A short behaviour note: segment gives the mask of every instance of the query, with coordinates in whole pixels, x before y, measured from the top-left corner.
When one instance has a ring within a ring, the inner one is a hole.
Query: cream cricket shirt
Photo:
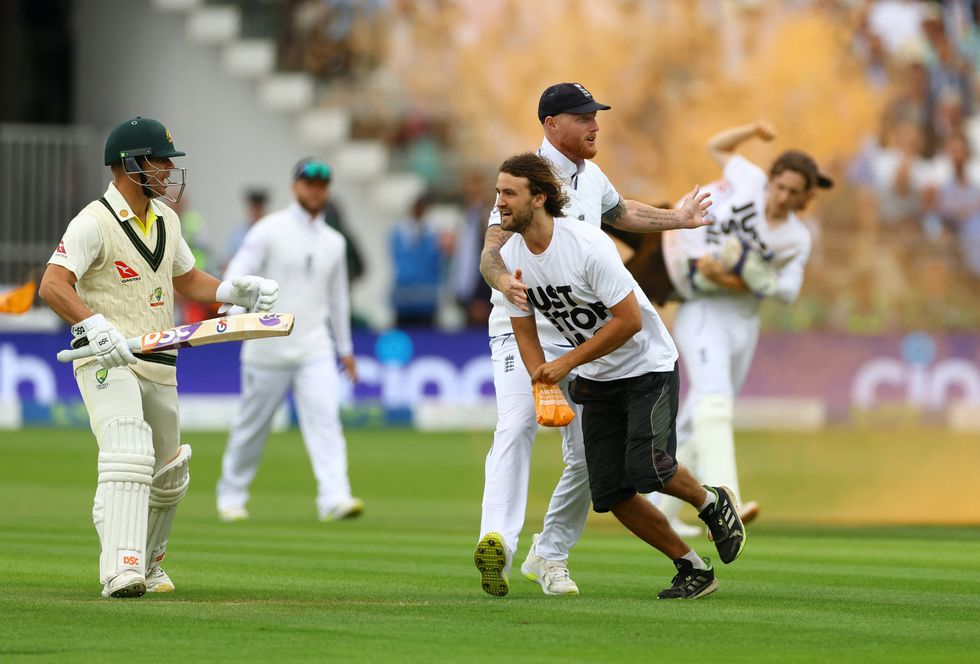
[[[90,310],[101,314],[127,338],[174,326],[172,277],[182,275],[194,268],[194,257],[181,234],[179,217],[169,207],[152,200],[145,224],[135,216],[118,190],[110,183],[102,199],[90,203],[69,224],[58,247],[47,263],[61,266],[73,272],[77,279],[75,287],[79,296]],[[176,351],[138,356],[132,371],[143,378],[166,385],[176,385]],[[89,358],[75,362],[74,370],[96,360]]]
[[[562,182],[564,191],[570,202],[562,212],[566,218],[583,221],[598,229],[601,225],[602,214],[618,205],[621,197],[603,171],[593,162],[586,160],[580,165],[569,159],[544,139],[538,153],[553,165]],[[493,288],[491,298],[493,306],[489,320],[489,333],[491,337],[512,333],[509,314],[504,306],[506,298],[498,291]],[[557,335],[551,326],[539,315],[537,322],[541,342],[566,345],[567,341]],[[487,226],[500,225],[499,211],[494,207]],[[622,265],[622,260],[617,256],[617,261]]]
[[[243,343],[242,361],[249,365],[273,367],[296,367],[313,358],[335,353],[345,357],[353,354],[350,325],[350,313],[345,240],[340,233],[326,225],[323,215],[312,216],[294,201],[289,207],[271,214],[258,221],[247,233],[240,248],[229,264],[225,274],[226,279],[253,273],[274,280],[279,284],[277,309],[295,314],[295,327],[289,337],[247,341]]]
[[[729,237],[736,237],[765,255],[770,255],[777,272],[777,287],[773,298],[792,304],[801,290],[805,268],[811,249],[811,239],[808,229],[792,211],[783,223],[771,227],[765,217],[765,207],[768,177],[764,170],[739,155],[734,155],[726,162],[722,178],[704,188],[711,193],[712,206],[707,210],[707,216],[713,221],[710,225],[692,230],[665,232],[663,251],[668,272],[674,285],[686,300],[699,296],[690,283],[690,260],[717,253]],[[753,295],[728,293],[708,297],[729,297],[744,300],[746,307],[755,310],[759,305],[759,299]]]
[[[598,382],[633,377],[652,372],[672,372],[678,356],[674,343],[658,315],[622,262],[612,240],[599,228],[573,220],[556,218],[551,243],[541,254],[532,254],[521,235],[514,235],[502,248],[502,257],[509,271],[521,269],[528,288],[528,299],[534,311],[542,316],[571,344],[577,346],[589,339],[613,318],[609,309],[634,292],[641,309],[643,328],[619,348],[604,356],[577,368],[578,375]],[[531,315],[506,301],[508,316],[523,317]]]

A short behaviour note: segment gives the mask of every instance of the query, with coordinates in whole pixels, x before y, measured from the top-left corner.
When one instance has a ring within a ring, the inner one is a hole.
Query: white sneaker
[[[105,584],[102,593],[103,597],[125,598],[136,597],[140,597],[146,593],[146,584],[144,576],[140,573],[134,570],[126,570],[113,577],[109,582]]]
[[[364,502],[358,498],[353,497],[345,501],[340,502],[328,509],[320,513],[319,518],[321,522],[329,522],[356,517],[361,515],[364,510]]]
[[[496,532],[489,532],[482,537],[477,546],[474,553],[474,563],[481,575],[481,588],[488,594],[500,597],[507,595],[509,591],[509,577],[511,569],[513,555],[503,540],[502,536]]]
[[[158,566],[154,566],[146,575],[145,580],[146,592],[173,592],[175,587],[172,581],[163,569]]]
[[[248,520],[250,516],[249,513],[245,507],[231,507],[233,508],[219,509],[218,514],[219,521],[224,522],[236,522]]]
[[[755,501],[749,501],[743,504],[742,504],[739,510],[739,516],[743,524],[746,524],[754,520],[758,517],[760,509],[758,503]]]
[[[531,581],[539,583],[544,593],[551,596],[564,595],[575,595],[580,594],[577,585],[569,576],[566,560],[546,560],[537,554],[537,545],[540,535],[535,533],[532,537],[532,546],[521,568],[524,577]]]
[[[671,519],[669,522],[671,527],[680,538],[688,538],[701,537],[705,535],[705,528],[695,525],[689,524],[678,519]]]

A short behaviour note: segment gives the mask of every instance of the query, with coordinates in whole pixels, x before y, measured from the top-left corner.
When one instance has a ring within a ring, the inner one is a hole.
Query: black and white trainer
[[[685,559],[680,559],[673,561],[678,572],[673,579],[671,587],[663,590],[657,595],[659,599],[697,599],[708,595],[717,590],[718,585],[710,559],[705,556],[704,561],[708,566],[707,570],[696,569],[691,562]]]
[[[715,487],[705,486],[705,489],[716,494],[716,501],[699,513],[699,517],[707,526],[709,530],[709,536],[713,541],[722,562],[727,564],[733,562],[740,554],[744,547],[746,540],[746,534],[744,526],[739,515],[737,502],[733,493],[729,488],[723,486]]]

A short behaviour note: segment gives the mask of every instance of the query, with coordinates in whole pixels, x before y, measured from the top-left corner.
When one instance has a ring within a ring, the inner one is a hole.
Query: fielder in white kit
[[[688,233],[665,235],[663,248],[667,270],[683,301],[675,319],[674,334],[691,385],[678,419],[678,460],[691,468],[708,484],[729,486],[741,502],[736,463],[733,427],[734,401],[749,372],[759,333],[758,311],[762,300],[769,297],[790,305],[800,292],[811,247],[810,233],[797,215],[812,199],[817,188],[831,188],[832,181],[820,173],[812,157],[792,149],[777,157],[768,174],[734,151],[739,145],[752,138],[770,141],[777,135],[770,123],[758,122],[725,130],[709,139],[708,151],[723,170],[723,178],[705,188],[712,192],[711,225]],[[759,506],[750,500],[741,507],[741,517],[746,523],[757,517]],[[675,520],[680,503],[667,497],[660,504],[668,517]]]
[[[537,425],[531,381],[521,361],[508,314],[504,307],[505,298],[521,307],[528,307],[525,286],[503,263],[499,251],[513,233],[501,230],[499,212],[495,207],[490,216],[481,263],[481,272],[493,291],[489,330],[498,414],[493,445],[487,456],[479,542],[474,555],[484,591],[498,597],[509,593],[509,573],[526,513],[531,450]],[[677,210],[663,210],[632,200],[624,200],[599,167],[590,160],[596,156],[597,111],[610,110],[578,83],[559,83],[546,88],[539,101],[538,116],[545,136],[538,153],[554,165],[568,200],[564,216],[599,227],[602,222],[633,232],[655,232],[671,229],[696,228],[707,223],[703,213],[711,203],[696,187]],[[568,573],[567,554],[582,534],[590,503],[587,471],[583,447],[580,416],[562,430],[564,470],[549,504],[541,533],[533,535],[531,547],[521,569],[525,577],[540,584],[545,595],[577,595],[579,589]],[[571,344],[538,314],[539,336],[547,358],[552,359],[569,351]],[[573,374],[559,384],[565,392]]]
[[[356,382],[357,377],[351,336],[346,244],[342,235],[325,224],[323,213],[332,172],[327,164],[315,159],[304,159],[294,168],[293,204],[258,221],[249,231],[225,272],[231,276],[255,272],[275,278],[289,293],[279,300],[280,308],[295,314],[295,328],[288,338],[244,341],[241,359],[242,398],[222,461],[222,474],[217,485],[217,507],[221,521],[234,521],[248,519],[249,487],[256,474],[275,412],[291,388],[295,399],[302,436],[309,455],[317,483],[316,507],[321,521],[333,521],[360,515],[364,508],[363,501],[352,496],[348,473],[346,445],[339,416],[339,377],[336,361],[338,355],[348,376]]]
[[[266,312],[275,305],[277,285],[269,280],[247,275],[224,283],[194,267],[194,257],[182,236],[179,216],[159,199],[177,203],[184,189],[184,169],[175,167],[172,159],[186,154],[175,149],[170,131],[155,119],[136,117],[115,127],[106,140],[103,162],[111,168],[112,180],[103,196],[85,207],[69,224],[49,263],[38,292],[52,310],[72,325],[72,347],[90,346],[95,349],[94,357],[74,361],[73,369],[98,445],[98,483],[91,515],[101,544],[100,575],[104,597],[125,598],[175,590],[174,583],[162,567],[177,508],[190,484],[190,445],[181,444],[176,374],[177,352],[133,353],[125,339],[174,326],[174,291],[194,301],[231,303]]]

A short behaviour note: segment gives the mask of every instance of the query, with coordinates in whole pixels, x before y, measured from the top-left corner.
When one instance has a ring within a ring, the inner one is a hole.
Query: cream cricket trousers
[[[498,421],[492,447],[486,459],[484,488],[480,533],[499,532],[510,550],[516,554],[519,536],[524,524],[528,494],[532,445],[538,427],[530,378],[521,359],[514,334],[491,337],[490,344],[498,413]],[[567,397],[568,376],[560,385],[576,415],[572,423],[562,429],[564,469],[550,501],[538,543],[538,554],[547,560],[566,560],[571,547],[576,543],[582,534],[591,503],[581,424],[581,409]],[[570,348],[542,343],[546,359],[550,361],[567,352]]]
[[[339,416],[339,379],[335,357],[331,354],[312,358],[299,367],[280,369],[241,364],[242,392],[240,406],[232,427],[222,462],[222,474],[217,485],[217,506],[220,511],[245,507],[249,497],[249,487],[256,474],[275,412],[291,388],[293,393],[301,432],[318,486],[316,503],[320,516],[339,503],[351,499],[346,447]]]
[[[122,367],[103,370],[97,361],[81,366],[76,372],[75,377],[90,420],[90,426],[101,448],[102,437],[106,424],[118,418],[130,417],[144,420],[151,429],[155,456],[154,473],[177,456],[180,438],[178,398],[176,386],[162,385],[137,376],[129,367]]]

